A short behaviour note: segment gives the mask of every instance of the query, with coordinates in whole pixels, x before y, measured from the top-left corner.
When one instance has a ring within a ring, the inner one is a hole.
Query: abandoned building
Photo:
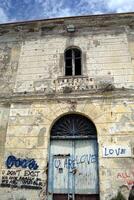
[[[124,14],[117,14],[71,17],[32,21],[3,24],[0,25],[0,200],[110,200],[120,191],[127,200],[129,192],[134,182],[134,13],[126,13]]]

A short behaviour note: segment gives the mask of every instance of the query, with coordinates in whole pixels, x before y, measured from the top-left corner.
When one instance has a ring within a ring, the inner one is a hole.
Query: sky
[[[134,12],[134,0],[0,0],[0,23],[15,22],[20,21],[24,21],[40,19],[44,19],[60,17],[76,16],[81,15],[87,15],[111,13],[119,13],[130,12]]]

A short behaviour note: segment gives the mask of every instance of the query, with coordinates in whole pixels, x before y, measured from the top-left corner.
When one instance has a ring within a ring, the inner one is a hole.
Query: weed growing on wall
[[[120,193],[122,192],[118,192],[117,196],[111,199],[112,200],[126,200],[125,197]]]

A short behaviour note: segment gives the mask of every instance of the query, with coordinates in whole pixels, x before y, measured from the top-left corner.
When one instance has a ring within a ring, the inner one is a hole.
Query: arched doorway
[[[84,116],[77,114],[68,114],[63,116],[56,121],[52,127],[51,132],[50,150],[49,163],[48,188],[48,196],[50,200],[99,200],[99,192],[98,169],[98,155],[97,136],[97,132],[95,126],[91,120]]]

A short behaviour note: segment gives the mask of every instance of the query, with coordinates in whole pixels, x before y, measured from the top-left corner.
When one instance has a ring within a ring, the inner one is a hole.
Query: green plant
[[[118,192],[117,196],[111,199],[112,200],[126,200],[124,196],[123,196],[121,192]]]

